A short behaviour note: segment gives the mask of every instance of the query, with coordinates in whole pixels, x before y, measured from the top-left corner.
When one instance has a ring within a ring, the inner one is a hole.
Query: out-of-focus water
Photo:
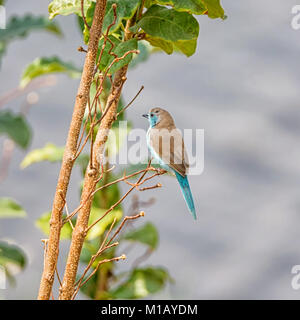
[[[196,223],[188,213],[176,181],[168,177],[159,178],[164,187],[153,191],[157,203],[146,210],[145,220],[155,223],[160,231],[160,246],[147,262],[166,266],[177,283],[166,288],[157,298],[237,299],[300,299],[300,292],[291,288],[291,267],[300,263],[300,203],[299,194],[300,172],[299,164],[300,154],[299,142],[300,124],[299,91],[300,86],[299,67],[300,32],[291,28],[291,9],[295,1],[274,1],[268,0],[234,1],[222,0],[228,17],[226,21],[210,20],[206,17],[199,17],[201,30],[196,54],[188,59],[183,56],[159,54],[153,55],[143,66],[130,71],[124,91],[125,99],[131,99],[143,83],[145,90],[127,114],[135,127],[146,128],[147,124],[140,115],[154,105],[165,107],[173,114],[179,128],[203,128],[205,132],[205,169],[203,175],[190,178],[199,217]],[[29,260],[26,270],[17,276],[17,286],[1,292],[7,299],[34,299],[37,294],[43,262],[43,251],[40,239],[44,237],[34,226],[34,220],[51,206],[60,165],[41,163],[20,171],[19,164],[26,153],[16,150],[7,180],[0,185],[1,195],[16,198],[28,212],[28,219],[1,221],[0,232],[1,238],[12,239],[24,248]],[[82,66],[83,55],[75,50],[81,44],[75,17],[56,17],[65,33],[63,40],[44,33],[32,33],[27,39],[13,42],[9,47],[3,60],[0,74],[2,94],[18,85],[22,69],[36,57],[56,55]],[[40,90],[40,102],[30,110],[29,120],[34,130],[34,136],[30,150],[50,142],[63,145],[66,137],[78,82],[59,75],[57,86]],[[26,13],[47,14],[48,0],[7,1],[7,16]],[[77,205],[79,174],[75,169],[68,198],[73,207]],[[61,273],[68,243],[63,243],[59,265]],[[22,100],[11,102],[7,107],[17,110]],[[146,199],[151,195],[145,193],[140,196]]]

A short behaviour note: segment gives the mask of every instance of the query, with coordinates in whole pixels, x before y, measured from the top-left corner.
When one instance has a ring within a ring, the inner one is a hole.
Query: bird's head
[[[147,118],[152,128],[158,125],[159,124],[164,126],[165,127],[169,127],[169,126],[174,124],[173,120],[171,116],[168,111],[165,110],[157,107],[150,109],[149,113],[141,115],[146,118]]]

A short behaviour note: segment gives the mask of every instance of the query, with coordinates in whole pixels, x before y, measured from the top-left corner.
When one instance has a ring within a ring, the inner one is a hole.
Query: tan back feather
[[[151,146],[161,159],[173,169],[183,176],[185,176],[187,172],[188,165],[188,161],[183,139],[181,133],[176,127],[173,119],[169,112],[163,109],[159,108],[154,108],[149,111],[155,113],[159,117],[159,121],[156,126],[148,131],[149,139]]]

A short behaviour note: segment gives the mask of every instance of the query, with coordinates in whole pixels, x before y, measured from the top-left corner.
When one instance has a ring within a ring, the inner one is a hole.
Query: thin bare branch
[[[144,86],[141,86],[140,90],[138,92],[134,97],[125,107],[120,110],[121,111],[117,113],[117,117],[129,107],[135,100],[144,88]]]
[[[84,0],[81,0],[81,10],[82,18],[84,22],[84,23],[88,29],[89,31],[91,27],[88,25],[85,15],[84,10]]]
[[[114,257],[110,259],[105,259],[99,262],[97,266],[89,276],[83,283],[81,283],[80,287],[81,287],[90,280],[90,279],[97,271],[101,264],[106,263],[114,261],[125,260],[126,258],[126,256],[124,254],[118,257]]]
[[[130,220],[134,220],[140,218],[140,217],[144,217],[145,214],[144,211],[142,211],[138,214],[133,216],[126,216],[123,220],[119,227],[118,228],[115,232],[114,234],[108,242],[107,245],[108,245],[112,242],[122,229],[124,226],[126,222],[126,221]]]

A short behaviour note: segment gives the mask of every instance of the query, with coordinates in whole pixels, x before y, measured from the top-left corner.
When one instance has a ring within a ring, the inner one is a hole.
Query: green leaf
[[[113,22],[114,18],[113,10],[112,5],[115,3],[117,6],[116,12],[117,16],[116,23],[112,26],[110,30],[110,34],[117,30],[120,27],[123,20],[127,20],[131,18],[133,16],[137,9],[140,3],[140,0],[108,0],[107,3],[106,7],[106,11],[103,23],[103,33],[105,33],[109,25]]]
[[[77,14],[78,16],[82,16],[81,9],[81,0],[54,0],[49,4],[48,8],[49,14],[49,19],[53,19],[56,15],[62,15],[64,16],[72,14]],[[85,0],[84,3],[84,10],[85,16],[88,9],[92,2],[91,0]]]
[[[64,62],[59,58],[54,56],[49,58],[41,57],[43,58],[36,58],[32,63],[27,66],[22,75],[21,80],[20,86],[23,88],[31,81],[35,78],[44,75],[52,73],[65,73],[73,78],[77,78],[81,76],[81,71],[71,63]]]
[[[224,13],[224,9],[222,7],[220,3],[220,0],[203,0],[203,1],[207,8],[208,12],[208,16],[213,19],[218,18],[225,19],[226,17]]]
[[[184,11],[195,14],[199,14],[200,15],[204,13],[207,9],[203,2],[203,0],[151,0],[149,1],[153,4],[168,5],[172,6],[175,10],[180,11]],[[148,0],[148,4],[149,6],[149,2]]]
[[[83,33],[85,26],[83,18],[79,16],[77,16],[77,24],[81,33]]]
[[[167,271],[163,268],[157,267],[148,267],[146,268],[142,268],[134,269],[131,273],[126,281],[118,287],[114,289],[109,292],[111,298],[118,299],[139,299],[144,298],[159,291],[164,287],[166,283],[170,278]]]
[[[9,111],[1,111],[0,114],[0,134],[5,134],[9,136],[12,140],[22,148],[27,148],[30,142],[31,138],[32,135],[30,126],[22,115],[16,115]]]
[[[131,18],[134,14],[139,6],[140,0],[109,0],[107,1],[105,17],[104,18],[102,32],[106,33],[108,27],[113,23],[114,19],[114,12],[112,6],[113,4],[117,4],[116,13],[117,18],[115,24],[110,27],[109,34],[113,33],[120,28],[123,20],[127,20]],[[93,20],[95,8],[95,4],[96,3],[92,2],[89,7],[86,13],[86,20],[88,25],[91,25]],[[87,44],[89,40],[89,30],[85,25],[83,34],[85,43]]]
[[[199,25],[196,19],[190,14],[186,12],[179,12],[173,9],[169,9],[158,5],[154,5],[148,9],[141,19],[132,29],[141,28],[149,35],[171,41],[186,40],[190,40],[194,39],[198,37],[199,29]]]
[[[2,197],[1,199],[0,197],[0,218],[21,218],[26,217],[26,213],[24,209],[14,200],[10,198],[6,197]]]
[[[53,162],[58,162],[62,161],[64,151],[64,147],[59,147],[51,143],[47,143],[44,147],[30,151],[25,157],[19,166],[23,169],[35,163],[46,161]],[[81,153],[77,159],[76,158],[75,164],[78,164],[84,172],[89,160],[89,155],[87,154]]]
[[[93,17],[94,17],[95,5],[96,5],[95,2],[91,2],[90,5],[87,10],[85,16],[87,24],[90,26],[92,25]],[[90,34],[90,30],[89,29],[85,24],[83,21],[83,36],[85,44],[88,44]]]
[[[30,151],[25,157],[22,162],[20,166],[23,169],[34,163],[45,161],[54,162],[61,161],[63,156],[64,148],[65,147],[58,147],[55,145],[51,143],[47,143],[43,148]]]
[[[36,227],[46,235],[48,236],[49,234],[50,228],[50,224],[51,212],[46,212],[39,218],[35,221],[35,223]],[[69,222],[64,224],[61,230],[61,239],[70,239],[72,234],[72,227],[71,227]]]
[[[138,54],[134,54],[131,62],[129,66],[131,68],[132,68],[136,67],[139,63],[144,62],[149,59],[152,49],[151,51],[151,47],[147,41],[140,40],[142,41],[138,41],[138,50],[141,52]]]
[[[160,38],[152,37],[148,35],[147,34],[145,39],[154,47],[156,47],[161,49],[169,55],[173,53],[174,49],[173,43],[170,41],[164,40]]]
[[[40,16],[27,15],[23,17],[19,17],[15,16],[11,17],[5,29],[1,30],[0,35],[0,42],[7,42],[12,40],[17,37],[22,37],[27,36],[29,31],[36,30],[43,30],[48,31],[57,35],[62,35],[61,31],[56,23],[49,21],[46,17]]]
[[[27,36],[30,31],[37,30],[42,30],[47,31],[60,36],[62,34],[57,24],[54,22],[49,21],[46,17],[40,16],[27,15],[23,17],[17,17],[15,16],[10,19],[5,29],[0,31],[0,58],[4,53],[7,46],[11,41],[19,37],[23,37]]]
[[[137,241],[147,245],[153,250],[157,248],[159,240],[159,236],[158,232],[156,228],[152,223],[149,222],[137,229],[126,233],[124,237],[124,239],[132,241]]]
[[[172,6],[175,10],[180,11],[185,11],[194,14],[200,15],[207,14],[210,18],[215,19],[213,18],[218,18],[225,19],[224,11],[220,3],[220,0],[146,0],[146,7],[148,8],[154,4],[167,5]]]
[[[111,36],[110,38],[111,40],[115,45],[115,46],[112,51],[119,58],[123,56],[128,52],[132,50],[137,50],[137,39],[131,39],[127,41],[123,42],[122,42],[116,38]],[[111,55],[108,53],[111,48],[112,45],[108,42],[104,51],[103,52],[100,63],[100,70],[104,72],[106,71],[113,61],[115,57]],[[110,68],[108,72],[109,74],[113,74],[124,66],[128,64],[129,64],[132,59],[133,55],[134,54],[130,53],[124,58],[119,61],[114,63]],[[99,44],[100,44],[99,49],[102,45],[104,40],[102,39]]]
[[[18,267],[23,269],[25,267],[26,263],[26,257],[24,253],[20,248],[15,245],[10,244],[4,241],[0,241],[0,265],[2,265],[6,268],[8,268],[10,264],[12,264]]]
[[[191,40],[179,40],[175,42],[174,43],[174,49],[177,51],[179,51],[186,55],[188,57],[194,54],[196,50],[197,44],[197,39],[193,39]]]
[[[174,48],[179,50],[187,56],[191,56],[196,50],[197,39],[199,32],[199,25],[197,21],[192,15],[187,12],[179,12],[173,9],[169,9],[158,5],[153,5],[145,13],[142,18],[132,30],[137,31],[138,27],[142,29],[146,32],[146,39],[152,46],[159,47],[167,53],[170,54],[174,51]]]
[[[88,233],[86,237],[86,240],[91,240],[101,236],[105,231],[111,224],[116,217],[116,222],[117,222],[121,219],[122,215],[122,211],[120,210],[115,210],[117,209],[113,210],[109,213],[94,226]],[[89,225],[90,225],[96,221],[101,217],[102,217],[107,210],[95,207],[92,207],[89,220]]]
[[[117,37],[111,35],[110,34],[109,39],[111,42],[108,41],[107,41],[101,57],[101,60],[99,65],[99,69],[102,71],[104,71],[109,64],[113,61],[114,57],[113,55],[109,54],[110,49],[114,54],[114,52],[118,46],[121,42]],[[104,43],[104,38],[102,38],[99,42],[99,48],[97,58],[97,63],[99,58],[100,52]],[[114,44],[114,47],[112,51],[112,46],[111,41]]]
[[[114,52],[118,57],[122,57],[125,53],[130,51],[132,50],[136,50],[137,48],[137,40],[135,39],[130,39],[130,40],[123,42],[122,42],[115,48]],[[110,75],[111,74],[114,74],[116,71],[120,69],[124,66],[128,64],[129,64],[132,59],[133,55],[132,53],[131,53],[126,56],[126,57],[115,63],[112,66],[109,70]],[[111,63],[113,61],[113,57],[112,60],[108,63]]]

